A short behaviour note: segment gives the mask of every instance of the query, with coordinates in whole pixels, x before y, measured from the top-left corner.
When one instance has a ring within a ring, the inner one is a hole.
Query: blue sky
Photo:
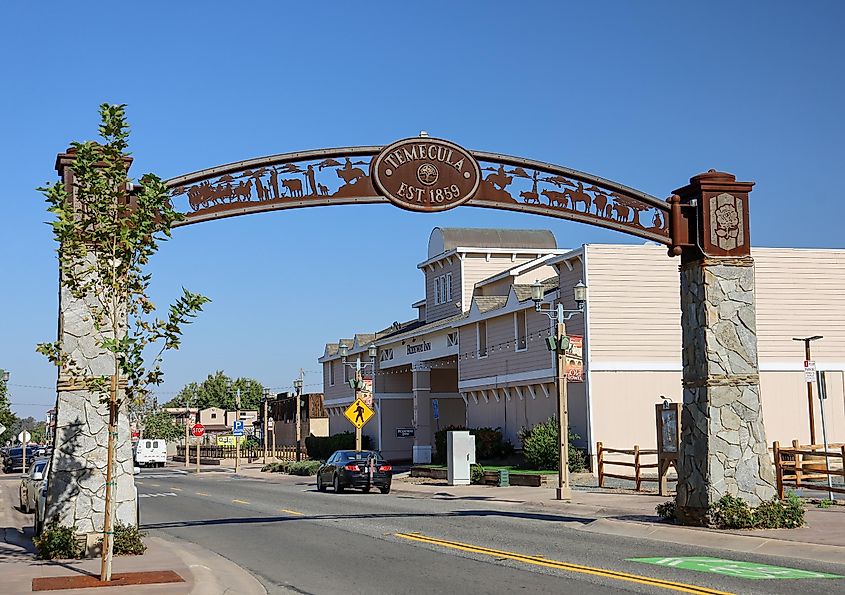
[[[845,204],[841,197],[845,43],[839,29],[845,15],[842,2],[670,2],[317,2],[1,3],[0,8],[0,143],[2,227],[0,238],[0,367],[12,370],[11,393],[16,412],[40,417],[54,402],[55,371],[33,350],[36,342],[55,339],[57,302],[55,254],[43,202],[33,188],[55,177],[54,158],[72,140],[94,139],[100,102],[128,103],[134,177],[150,170],[165,178],[233,161],[275,153],[333,146],[384,144],[425,130],[469,148],[534,158],[590,172],[663,198],[694,175],[713,167],[756,182],[751,207],[752,242],[761,246],[842,247]],[[414,265],[425,258],[428,234],[435,225],[553,229],[562,248],[589,242],[639,242],[634,238],[590,226],[534,216],[464,207],[440,214],[413,214],[388,205],[315,208],[233,218],[179,229],[154,260],[154,298],[164,306],[183,285],[214,300],[186,334],[183,349],[168,356],[160,400],[167,400],[185,384],[220,369],[284,390],[302,367],[310,389],[320,389],[317,361],[325,342],[413,317],[409,304],[422,297],[422,275]]]

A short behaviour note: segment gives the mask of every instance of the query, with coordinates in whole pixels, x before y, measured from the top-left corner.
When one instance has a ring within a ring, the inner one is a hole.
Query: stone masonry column
[[[60,369],[57,384],[56,436],[49,477],[45,521],[56,519],[63,525],[76,527],[78,534],[84,535],[89,549],[101,538],[104,523],[108,430],[108,403],[100,403],[99,396],[91,393]],[[63,350],[86,374],[111,376],[113,369],[113,355],[97,346],[98,332],[94,327],[91,312],[94,297],[75,298],[62,282],[60,274],[58,337]],[[116,455],[115,522],[134,525],[136,521],[136,501],[133,473],[133,460],[126,404],[120,407]],[[56,167],[69,192],[73,190],[72,154],[60,154],[57,160]]]
[[[709,523],[708,508],[724,495],[738,496],[753,506],[776,496],[774,473],[769,456],[763,421],[759,382],[754,287],[754,266],[748,236],[748,197],[752,183],[736,182],[734,175],[711,171],[691,179],[689,185],[675,191],[683,205],[696,209],[697,229],[692,233],[697,245],[684,248],[680,270],[683,350],[683,392],[682,429],[675,514],[683,524],[704,525]]]
[[[426,464],[431,462],[432,450],[432,430],[431,391],[430,370],[426,367],[415,363],[412,369],[413,411],[414,427],[413,464]]]

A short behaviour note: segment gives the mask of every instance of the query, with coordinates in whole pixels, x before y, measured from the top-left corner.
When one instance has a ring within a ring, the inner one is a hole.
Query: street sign
[[[440,416],[439,413],[439,403],[438,399],[431,399],[431,402],[433,410],[433,418],[434,420],[438,420]]]
[[[361,399],[357,398],[344,412],[345,417],[358,429],[362,428],[372,417],[374,415],[374,411]]]
[[[233,423],[233,435],[239,437],[244,435],[244,422],[241,420],[235,420]]]
[[[18,434],[18,440],[22,443],[27,443],[31,441],[31,434],[27,431],[23,431]]]
[[[415,436],[415,428],[411,427],[396,427],[396,438],[406,438]]]
[[[3,434],[5,432],[6,428],[3,424],[0,424],[0,434]]]
[[[269,417],[267,421],[268,429],[271,430],[274,428],[275,423],[273,418],[271,417]]]
[[[191,430],[193,436],[197,437],[201,437],[205,434],[205,429],[203,425],[199,423],[196,423]]]
[[[763,564],[708,557],[665,557],[663,558],[633,558],[628,560],[637,562],[717,574],[750,580],[771,579],[808,579],[831,578],[843,578],[842,576],[833,574],[782,567]]]
[[[805,382],[811,383],[816,381],[816,362],[812,360],[805,360],[804,364]]]

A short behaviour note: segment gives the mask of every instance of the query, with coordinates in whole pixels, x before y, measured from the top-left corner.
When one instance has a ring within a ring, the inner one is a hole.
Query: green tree
[[[217,407],[229,410],[235,410],[237,390],[240,390],[242,410],[256,410],[260,408],[264,389],[262,383],[250,378],[242,378],[232,379],[223,372],[218,370],[200,383],[192,382],[185,386],[176,397],[166,404],[167,407],[184,407],[188,406],[203,409],[210,407]]]
[[[3,370],[0,370],[0,422],[6,429],[0,433],[0,445],[4,445],[8,441],[13,441],[15,436],[13,429],[18,418],[11,410],[11,404],[8,395],[7,385],[3,377]]]
[[[174,441],[180,439],[184,433],[184,427],[177,425],[171,415],[158,409],[147,414],[142,421],[144,438],[154,438],[163,439],[167,441]]]
[[[129,130],[123,105],[101,104],[99,133],[104,142],[75,142],[72,168],[74,175],[73,198],[61,181],[42,188],[54,219],[51,224],[58,253],[61,283],[78,300],[86,299],[99,347],[113,355],[113,367],[110,375],[92,375],[63,351],[61,342],[39,344],[37,349],[74,381],[80,383],[109,406],[104,535],[101,580],[111,581],[112,535],[112,491],[115,484],[115,449],[117,418],[124,398],[136,402],[143,402],[153,386],[164,381],[160,365],[164,351],[180,347],[183,326],[191,321],[209,299],[182,288],[182,295],[172,304],[163,318],[155,317],[156,307],[147,294],[152,275],[143,271],[163,241],[170,237],[172,225],[183,217],[171,205],[167,188],[160,178],[152,174],[142,175],[130,198],[128,190],[134,187],[127,170]],[[117,387],[125,380],[126,388],[122,398]]]
[[[26,418],[17,418],[12,427],[12,435],[16,437],[24,430],[30,433],[31,437],[30,442],[43,443],[46,441],[46,422],[37,420],[33,417],[30,416]]]

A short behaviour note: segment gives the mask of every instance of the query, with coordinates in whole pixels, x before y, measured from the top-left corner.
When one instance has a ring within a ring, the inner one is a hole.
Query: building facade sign
[[[431,350],[431,343],[428,341],[423,341],[422,343],[414,345],[406,345],[407,355],[425,352]]]
[[[480,165],[468,151],[449,141],[425,137],[418,137],[401,140],[387,146],[374,158],[371,169],[373,186],[393,203],[405,209],[430,212],[447,210],[464,203],[472,198],[478,190],[481,178]]]

